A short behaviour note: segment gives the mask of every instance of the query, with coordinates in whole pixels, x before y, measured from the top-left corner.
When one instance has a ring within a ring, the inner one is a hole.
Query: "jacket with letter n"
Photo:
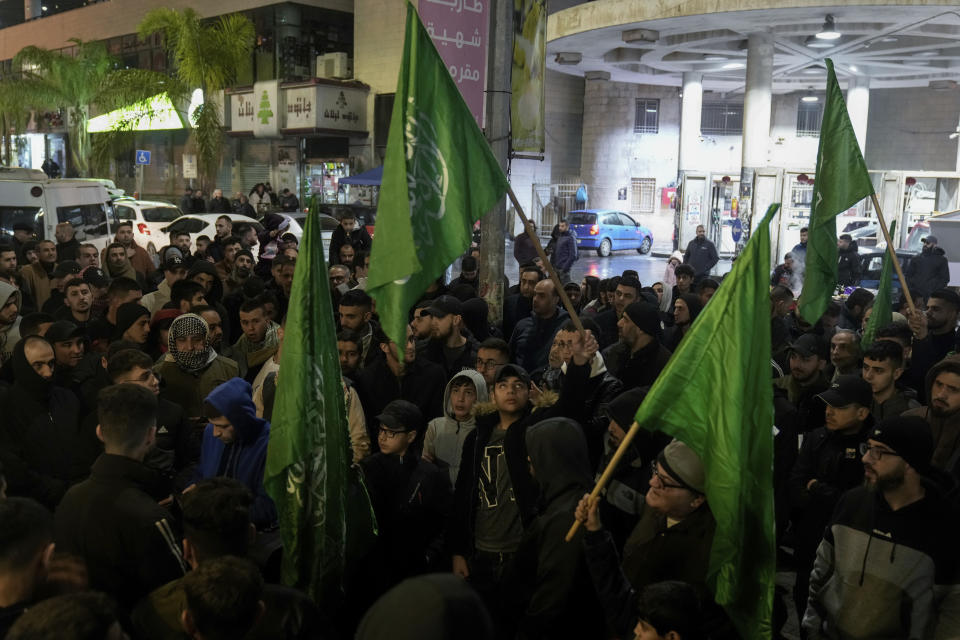
[[[539,421],[555,417],[582,418],[586,390],[590,372],[590,364],[578,365],[570,362],[559,397],[545,391],[536,406],[529,404],[522,415],[508,426],[504,441],[504,453],[511,482],[522,522],[525,527],[531,522],[535,514],[538,491],[529,471],[525,440],[526,429]],[[478,408],[477,426],[465,439],[455,490],[454,510],[448,528],[449,543],[452,554],[470,556],[474,549],[474,536],[484,450],[493,432],[499,426],[499,413],[488,404],[489,413],[482,414],[483,408]]]
[[[91,588],[106,592],[117,599],[121,607],[128,610],[141,598],[162,585],[183,575],[185,568],[179,547],[180,536],[172,529],[172,516],[156,501],[164,496],[167,485],[159,475],[135,459],[104,453],[93,464],[90,478],[72,487],[63,498],[55,517],[56,550],[84,558]]]
[[[818,549],[815,565],[810,577],[810,594],[802,625],[809,639],[830,638],[955,638],[960,624],[960,589],[955,538],[957,521],[934,487],[928,487],[924,498],[893,512],[882,493],[860,486],[846,493],[839,502]]]

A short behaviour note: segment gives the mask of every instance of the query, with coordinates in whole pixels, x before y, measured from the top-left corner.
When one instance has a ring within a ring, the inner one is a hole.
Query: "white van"
[[[42,171],[31,169],[0,167],[0,236],[12,236],[14,224],[27,223],[32,225],[37,239],[46,239],[56,242],[55,231],[58,223],[70,222],[75,230],[77,242],[92,243],[99,249],[105,248],[114,236],[117,223],[106,187],[98,181],[78,179],[50,179]]]

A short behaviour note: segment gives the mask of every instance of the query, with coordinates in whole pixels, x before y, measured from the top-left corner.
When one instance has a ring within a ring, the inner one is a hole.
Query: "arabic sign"
[[[489,22],[489,0],[419,0],[419,15],[458,87],[468,107],[482,128],[483,120]]]
[[[256,111],[254,104],[254,94],[250,91],[249,93],[233,94],[229,95],[230,103],[230,127],[231,131],[240,132],[252,132],[254,127],[254,119]]]
[[[544,117],[545,112],[544,91],[546,26],[546,6],[544,0],[515,0],[515,10],[511,106],[512,151],[541,153],[545,151]]]
[[[284,90],[285,98],[285,111],[282,125],[283,129],[304,129],[317,127],[317,91],[315,86],[310,87],[294,88]]]
[[[279,80],[255,82],[252,98],[255,112],[253,124],[253,130],[254,136],[260,138],[277,137],[279,133],[279,125],[281,113],[279,95]]]
[[[322,85],[318,85],[316,89],[316,97],[318,124],[319,128],[353,131],[366,131],[366,114],[367,92],[361,89]]]

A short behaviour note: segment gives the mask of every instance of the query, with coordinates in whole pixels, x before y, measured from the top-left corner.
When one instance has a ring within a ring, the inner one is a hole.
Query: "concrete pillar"
[[[865,156],[865,147],[868,121],[869,99],[869,78],[858,76],[854,76],[849,79],[846,100],[848,112],[861,151]]]
[[[748,38],[748,51],[743,119],[742,153],[739,209],[744,217],[742,243],[746,240],[752,230],[752,190],[755,171],[767,165],[771,118],[771,94],[774,53],[773,39],[770,33],[751,33]]]
[[[696,169],[697,155],[701,125],[702,107],[703,96],[702,73],[690,72],[684,72],[682,82],[682,94],[678,167],[681,175],[686,171]]]

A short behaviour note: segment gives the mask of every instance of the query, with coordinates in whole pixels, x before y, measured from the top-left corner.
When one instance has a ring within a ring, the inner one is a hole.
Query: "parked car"
[[[336,227],[339,226],[339,221],[335,218],[329,215],[322,213],[318,214],[321,227],[321,234],[324,252],[324,257],[328,256],[332,234]],[[303,229],[308,213],[299,211],[287,214]]]
[[[119,220],[130,220],[133,224],[134,238],[137,243],[145,248],[149,256],[153,259],[161,247],[168,243],[167,236],[163,229],[173,221],[182,216],[183,212],[176,206],[169,203],[158,201],[147,201],[122,198],[114,200],[114,211]]]
[[[879,283],[881,275],[883,258],[886,253],[885,249],[870,248],[859,252],[861,274],[860,287],[876,292],[879,288]],[[918,254],[914,251],[899,249],[895,251],[902,270],[906,271],[912,259]],[[899,298],[902,287],[895,269],[892,278],[893,301]]]
[[[197,238],[201,235],[205,235],[212,239],[216,236],[215,221],[222,215],[228,215],[235,226],[241,222],[251,224],[259,235],[264,229],[263,225],[254,218],[237,214],[213,214],[192,214],[178,217],[160,230],[162,234],[167,234],[166,240],[163,244],[170,244],[170,234],[186,232],[190,234],[191,240],[191,246],[195,247]],[[290,214],[279,214],[289,220],[289,226],[286,231],[294,234],[298,241],[302,238],[302,228],[298,221]],[[250,249],[256,257],[259,245],[255,245]]]
[[[877,220],[873,218],[864,218],[860,217],[852,218],[844,218],[838,218],[838,235],[847,234],[862,247],[876,246],[879,240],[882,240],[882,234]]]
[[[642,254],[650,253],[653,242],[653,236],[650,229],[638,223],[627,214],[619,211],[590,209],[573,211],[568,214],[567,220],[577,240],[578,247],[595,249],[598,255],[605,257],[615,250],[635,249]]]

